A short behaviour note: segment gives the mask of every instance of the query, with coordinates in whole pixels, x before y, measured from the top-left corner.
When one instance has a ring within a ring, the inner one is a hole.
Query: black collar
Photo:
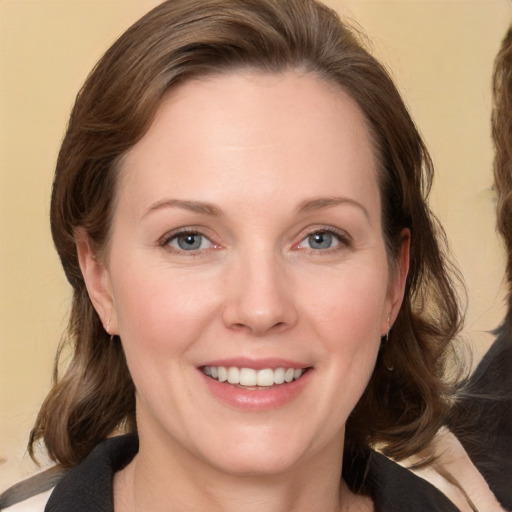
[[[113,491],[112,486],[114,473],[124,468],[133,458],[138,450],[138,437],[134,434],[112,438],[98,445],[83,461],[68,472],[55,488],[45,508],[45,512],[113,512]],[[376,512],[402,512],[406,511],[423,512],[457,512],[457,508],[439,491],[429,483],[378,453],[370,450],[353,459],[350,470],[352,477],[347,484],[352,485],[358,480],[361,491],[373,497]],[[350,469],[345,467],[345,474]]]
[[[121,470],[131,461],[138,451],[138,438],[134,433],[124,436],[120,436],[109,439],[101,443],[78,465],[69,470],[53,491],[45,508],[45,512],[113,512],[113,477],[115,472]]]

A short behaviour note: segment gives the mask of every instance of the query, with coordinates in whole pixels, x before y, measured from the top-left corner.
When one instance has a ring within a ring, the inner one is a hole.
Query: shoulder
[[[136,434],[120,436],[111,438],[101,443],[80,463],[71,469],[67,473],[56,486],[46,506],[46,512],[89,512],[93,510],[97,512],[111,512],[113,508],[112,485],[114,474],[128,464],[138,452],[138,440]]]
[[[0,510],[5,510],[8,512],[35,512],[43,510],[55,486],[62,478],[65,472],[63,468],[59,466],[54,466],[16,484],[9,488],[0,495]]]
[[[446,496],[430,483],[416,475],[409,470],[386,457],[382,454],[367,448],[356,450],[349,448],[344,458],[343,471],[343,478],[354,492],[366,495],[372,498],[376,512],[401,512],[405,511],[424,512],[459,512],[455,505]]]
[[[417,512],[458,512],[458,509],[451,500],[430,483],[376,451],[370,453],[364,487],[374,500],[376,511],[397,512],[407,510],[413,510]]]
[[[448,429],[442,428],[428,447],[419,454],[399,463],[412,466],[411,471],[423,479],[429,482],[440,490],[456,504],[460,511],[485,510],[504,511],[481,474],[475,466],[459,441]],[[426,460],[430,460],[430,464],[421,464]]]
[[[380,504],[380,510],[394,510],[398,511],[409,510],[432,512],[436,511],[443,512],[458,512],[458,508],[446,496],[430,483],[380,454],[375,454],[375,465],[380,471],[376,493],[379,498],[376,502]]]
[[[138,441],[135,435],[113,437],[101,443],[80,463],[67,471],[58,466],[52,468],[16,484],[0,495],[0,510],[8,512],[89,512],[93,509],[95,512],[112,511],[112,481],[114,473],[123,467],[134,457],[138,450]]]
[[[4,510],[7,512],[44,512],[45,507],[48,500],[53,490],[51,489],[46,491],[14,504],[11,506],[4,507],[0,510]]]

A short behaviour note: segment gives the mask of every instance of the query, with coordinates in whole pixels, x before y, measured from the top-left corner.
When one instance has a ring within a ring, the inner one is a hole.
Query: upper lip
[[[280,358],[263,358],[255,359],[243,357],[239,357],[235,358],[218,359],[205,362],[198,367],[210,366],[217,367],[221,366],[224,367],[251,368],[256,370],[267,369],[285,368],[304,369],[309,368],[311,365],[292,360]]]

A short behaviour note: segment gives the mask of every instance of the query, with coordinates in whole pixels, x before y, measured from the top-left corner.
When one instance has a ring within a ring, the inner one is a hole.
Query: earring
[[[386,343],[386,347],[388,347],[389,338],[389,334],[391,329],[390,324],[390,315],[388,315],[387,322],[387,331],[385,337]],[[394,371],[394,367],[393,365],[389,366],[385,363],[384,362],[385,367],[389,372],[393,372]]]
[[[113,341],[115,337],[115,336],[110,333],[110,317],[107,321],[106,325],[105,330],[110,336],[110,342],[114,342]]]

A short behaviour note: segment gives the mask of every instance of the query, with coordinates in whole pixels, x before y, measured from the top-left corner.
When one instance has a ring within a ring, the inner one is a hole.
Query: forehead
[[[216,193],[219,199],[244,200],[244,195],[250,192],[266,200],[280,191],[282,201],[287,199],[301,201],[300,195],[325,195],[330,190],[334,196],[348,188],[351,193],[362,196],[376,189],[376,166],[370,134],[363,114],[357,104],[343,89],[319,78],[315,74],[293,71],[277,74],[265,74],[252,71],[223,74],[186,82],[170,90],[163,101],[148,132],[125,156],[121,169],[120,193],[129,189],[140,198],[165,191],[173,195],[193,196],[199,200],[210,200]]]

